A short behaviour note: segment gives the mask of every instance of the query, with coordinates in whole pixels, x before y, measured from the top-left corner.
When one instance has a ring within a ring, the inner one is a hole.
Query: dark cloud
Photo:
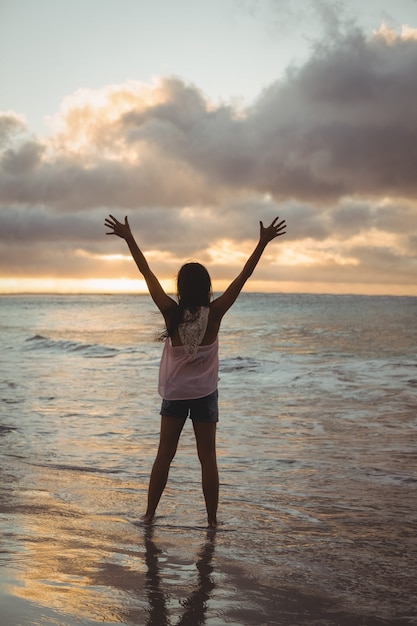
[[[20,206],[11,206],[4,208],[1,214],[1,220],[0,241],[5,242],[17,241],[29,243],[34,241],[42,243],[67,242],[90,242],[102,237],[102,233],[98,221],[103,215],[103,211],[96,211],[81,215],[59,214],[54,213],[42,207]]]
[[[0,111],[0,144],[3,148],[7,147],[8,143],[10,139],[15,139],[18,134],[22,132],[24,133],[26,132],[26,128],[25,124],[19,117],[12,113],[3,112],[2,114]]]
[[[342,40],[317,50],[307,64],[289,74],[286,81],[280,81],[266,90],[254,108],[250,121],[258,130],[259,145],[257,150],[260,175],[269,187],[269,191],[281,196],[291,195],[304,198],[333,199],[347,195],[360,194],[379,196],[383,194],[414,195],[416,188],[416,179],[413,172],[417,163],[417,111],[413,104],[417,95],[417,40],[396,40],[389,44],[381,35],[368,42],[360,31],[355,30]]]
[[[98,206],[105,206],[126,209],[133,209],[139,206],[153,206],[162,204],[166,206],[176,206],[189,203],[212,201],[215,197],[207,185],[201,185],[198,172],[193,177],[185,168],[169,160],[159,159],[154,155],[148,155],[145,161],[135,166],[121,162],[98,159],[93,165],[85,164],[80,160],[61,155],[53,161],[29,169],[27,155],[20,152],[12,155],[9,152],[4,156],[0,175],[1,199],[3,203],[42,204],[47,205],[55,210],[73,212],[92,209]],[[42,147],[38,147],[36,153],[42,152]],[[26,172],[21,171],[26,165]]]
[[[44,152],[44,147],[34,141],[25,142],[18,150],[10,149],[4,152],[1,162],[2,167],[5,173],[15,177],[25,176],[36,168],[40,164],[42,155]]]

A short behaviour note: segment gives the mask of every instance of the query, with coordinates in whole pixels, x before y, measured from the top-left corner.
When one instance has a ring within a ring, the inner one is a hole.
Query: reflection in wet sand
[[[208,606],[208,602],[215,586],[212,576],[213,568],[212,562],[215,548],[215,532],[208,530],[206,539],[199,553],[199,557],[196,564],[198,575],[197,585],[187,599],[181,602],[184,609],[182,616],[178,622],[178,626],[203,626],[206,622],[205,616]],[[163,589],[163,578],[158,558],[161,551],[156,545],[153,539],[154,529],[149,527],[145,532],[145,544],[146,554],[145,558],[147,567],[146,584],[149,606],[149,618],[146,626],[165,626],[170,624],[166,593]]]
[[[165,540],[156,541],[153,529],[145,529],[144,534],[125,520],[117,517],[88,514],[61,501],[42,489],[22,485],[16,490],[17,483],[9,481],[9,488],[1,490],[2,517],[0,527],[3,537],[8,537],[9,550],[2,557],[4,589],[12,602],[30,603],[34,614],[45,619],[51,614],[63,616],[63,624],[117,623],[144,624],[151,626],[163,626],[175,619],[178,625],[204,625],[211,592],[216,588],[212,577],[215,534],[209,530],[199,548],[197,559],[190,552],[190,543],[198,548],[198,535],[192,543],[182,532],[177,535],[178,541],[171,546]],[[60,476],[61,487],[67,476],[63,472]],[[8,526],[7,519],[13,520],[13,526]]]
[[[7,549],[1,559],[0,620],[7,616],[7,626],[26,626],[36,624],[57,624],[71,626],[124,623],[129,625],[164,626],[175,623],[179,626],[211,626],[228,623],[243,626],[266,624],[309,626],[388,626],[389,620],[345,612],[338,602],[308,594],[290,584],[287,589],[272,574],[268,585],[261,583],[262,562],[247,561],[251,572],[245,571],[231,554],[243,548],[241,534],[207,531],[203,540],[200,533],[182,528],[158,526],[152,529],[138,529],[121,517],[94,514],[65,503],[40,488],[42,476],[20,476],[16,481],[11,478],[0,485],[1,516],[0,527]],[[391,622],[397,626],[409,624],[408,620],[398,618]],[[282,564],[276,561],[274,569],[278,573]],[[65,472],[57,480],[62,488]],[[84,487],[89,480],[86,474],[83,478]]]

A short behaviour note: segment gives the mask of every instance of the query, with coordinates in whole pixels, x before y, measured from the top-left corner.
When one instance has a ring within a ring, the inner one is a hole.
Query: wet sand
[[[27,463],[25,477],[25,462],[19,459],[9,459],[8,466],[0,471],[0,523],[2,542],[0,576],[0,623],[4,626],[67,626],[100,624],[109,626],[115,624],[162,626],[170,624],[218,626],[226,624],[234,626],[267,625],[292,626],[404,626],[417,622],[403,616],[388,621],[378,615],[378,609],[361,611],[345,605],[342,598],[320,595],[313,589],[303,588],[296,581],[288,580],[288,585],[276,584],[273,573],[280,571],[278,561],[267,570],[255,567],[256,554],[246,566],[232,554],[239,554],[239,532],[230,524],[223,525],[215,532],[188,524],[176,525],[160,517],[152,529],[139,528],[130,520],[116,514],[96,515],[56,497],[52,482],[63,480],[58,471],[54,479],[42,480],[42,472]],[[86,479],[72,472],[74,482]]]

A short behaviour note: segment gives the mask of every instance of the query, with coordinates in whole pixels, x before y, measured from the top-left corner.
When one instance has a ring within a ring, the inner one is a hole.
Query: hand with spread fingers
[[[124,223],[120,222],[114,217],[110,214],[109,217],[105,219],[105,227],[112,229],[113,232],[107,232],[106,235],[115,235],[120,237],[126,240],[133,237],[131,231],[127,216],[125,218]]]
[[[286,224],[285,219],[278,223],[279,217],[276,217],[269,226],[265,227],[264,226],[262,221],[260,221],[260,241],[266,244],[275,238],[284,235],[286,232]]]

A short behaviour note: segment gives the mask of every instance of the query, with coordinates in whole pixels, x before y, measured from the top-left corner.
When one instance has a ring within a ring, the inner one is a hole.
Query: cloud
[[[21,132],[26,130],[26,126],[24,118],[12,111],[0,111],[0,145],[3,146],[3,150],[7,146],[10,139],[16,136]]]
[[[102,236],[101,224],[106,213],[131,214],[131,222],[149,252],[169,249],[179,258],[213,258],[213,249],[220,255],[225,238],[246,251],[256,237],[257,219],[269,219],[280,213],[289,223],[287,241],[299,262],[297,271],[288,255],[291,276],[311,268],[297,242],[312,241],[308,259],[316,258],[316,269],[333,281],[339,270],[353,282],[360,266],[370,272],[393,263],[398,270],[404,262],[404,281],[410,282],[416,227],[417,108],[417,31],[407,27],[399,34],[383,26],[368,37],[354,25],[342,33],[335,23],[331,36],[316,44],[309,59],[264,90],[250,107],[241,110],[225,105],[213,105],[198,88],[175,77],[156,79],[147,85],[133,81],[96,90],[81,90],[66,99],[51,124],[51,135],[43,138],[33,136],[22,118],[11,112],[0,114],[0,159],[1,263],[9,272],[38,267],[39,273],[49,266],[64,272],[66,253],[74,272],[102,272],[99,256],[115,246]],[[366,243],[366,233],[391,236],[389,251],[381,252],[375,243]],[[161,260],[160,271],[168,271],[168,259]],[[336,242],[338,250],[331,250],[328,242]],[[25,244],[26,261],[19,256]],[[361,244],[354,237],[365,237]]]
[[[226,106],[212,106],[198,89],[175,78],[161,79],[148,86],[133,82],[97,92],[82,91],[66,101],[56,126],[60,130],[46,142],[30,140],[4,151],[1,161],[1,199],[6,202],[42,202],[56,209],[81,210],[101,205],[120,207],[222,203],[229,194],[268,193],[280,200],[290,197],[312,201],[336,200],[351,195],[388,195],[413,196],[416,191],[415,164],[417,160],[417,110],[414,104],[417,97],[417,41],[411,29],[398,36],[384,26],[368,40],[359,29],[354,29],[341,39],[317,46],[312,57],[303,66],[289,70],[287,76],[266,89],[252,107],[240,112]]]
[[[28,243],[35,241],[41,243],[61,242],[66,241],[70,242],[79,241],[91,242],[102,238],[97,222],[100,218],[101,212],[92,212],[75,216],[68,214],[60,214],[52,213],[43,207],[29,206],[11,206],[1,212],[1,220],[0,241],[5,243],[13,241]]]
[[[386,195],[414,196],[416,189],[416,179],[413,173],[417,159],[417,112],[413,104],[417,95],[417,81],[415,71],[417,60],[417,41],[398,37],[388,42],[379,32],[368,41],[361,32],[355,29],[343,40],[329,46],[324,44],[305,65],[289,74],[286,81],[280,81],[268,88],[256,104],[251,121],[257,129],[260,176],[269,187],[269,191],[279,197],[292,196],[313,199],[332,200],[348,195],[358,194],[375,196]]]

